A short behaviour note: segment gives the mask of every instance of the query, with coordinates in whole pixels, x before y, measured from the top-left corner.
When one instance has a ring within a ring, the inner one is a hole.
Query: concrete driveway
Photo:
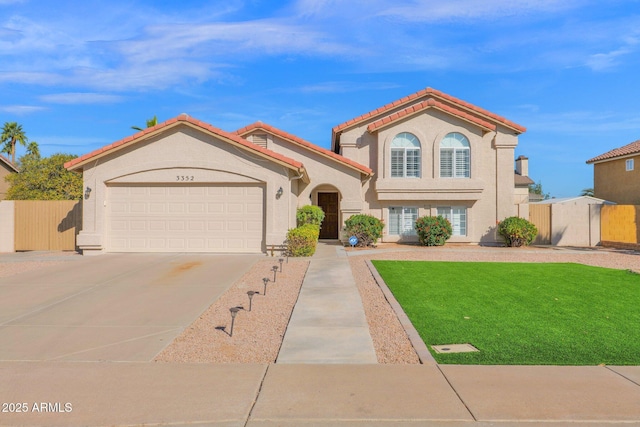
[[[262,255],[182,254],[107,254],[95,257],[73,256],[58,264],[40,269],[0,278],[0,361],[150,361],[252,266]]]

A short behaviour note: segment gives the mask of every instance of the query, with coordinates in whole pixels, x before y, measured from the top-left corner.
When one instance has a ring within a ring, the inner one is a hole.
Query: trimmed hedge
[[[325,217],[325,213],[323,211],[319,206],[309,205],[305,205],[305,206],[298,208],[296,213],[297,225],[299,227],[305,224],[314,224],[320,227]]]
[[[538,231],[535,225],[523,218],[513,216],[505,219],[498,224],[498,234],[504,238],[506,246],[514,247],[527,246],[533,242],[537,235]]]
[[[306,224],[299,227],[289,230],[287,234],[288,249],[290,256],[297,257],[307,257],[312,256],[315,252],[319,235],[319,226],[312,224]]]
[[[449,220],[440,215],[438,216],[424,216],[417,219],[415,225],[416,231],[421,244],[427,246],[440,246],[445,244],[452,234],[452,228]]]
[[[350,217],[345,222],[345,230],[347,234],[347,237],[354,236],[358,237],[358,242],[357,246],[363,247],[364,246],[371,246],[375,244],[379,238],[381,238],[384,225],[381,220],[371,215],[365,214],[359,214]]]

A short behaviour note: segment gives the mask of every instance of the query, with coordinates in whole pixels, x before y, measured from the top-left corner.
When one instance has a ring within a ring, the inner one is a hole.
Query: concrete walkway
[[[276,363],[331,364],[357,364],[378,363],[360,295],[352,275],[351,269],[343,246],[332,242],[320,242],[312,258],[282,344]]]

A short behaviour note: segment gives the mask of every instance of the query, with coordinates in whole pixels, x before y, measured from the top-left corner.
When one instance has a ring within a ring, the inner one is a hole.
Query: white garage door
[[[235,185],[226,184],[201,186],[193,185],[109,185],[108,212],[108,252],[262,252],[263,230],[263,188],[259,186]]]

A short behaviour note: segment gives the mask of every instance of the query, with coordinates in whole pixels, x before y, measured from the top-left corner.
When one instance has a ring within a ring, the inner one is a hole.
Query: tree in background
[[[156,115],[154,115],[153,118],[147,120],[146,123],[146,127],[149,128],[157,125],[158,124],[158,120]],[[132,126],[131,128],[138,131],[142,131],[143,129],[139,127],[135,126]]]
[[[31,141],[27,146],[27,151],[26,156],[30,156],[35,158],[40,159],[40,152],[38,144],[36,141]]]
[[[594,197],[594,189],[592,188],[586,188],[582,190],[581,195],[582,196],[587,196]]]
[[[542,188],[542,184],[539,180],[538,183],[532,184],[529,187],[529,193],[534,194],[540,195],[543,200],[546,200],[550,198],[550,194],[548,193],[544,193]]]
[[[12,200],[80,200],[82,196],[83,174],[68,171],[64,168],[64,164],[78,156],[67,154],[54,154],[49,157],[41,158],[36,144],[28,153],[19,159],[19,173],[12,173],[5,178],[10,185],[7,194],[7,199]]]
[[[25,146],[28,139],[21,126],[16,122],[5,122],[0,135],[0,143],[5,145],[0,151],[1,152],[11,154],[11,160],[15,165],[15,154],[16,146],[18,143]]]

